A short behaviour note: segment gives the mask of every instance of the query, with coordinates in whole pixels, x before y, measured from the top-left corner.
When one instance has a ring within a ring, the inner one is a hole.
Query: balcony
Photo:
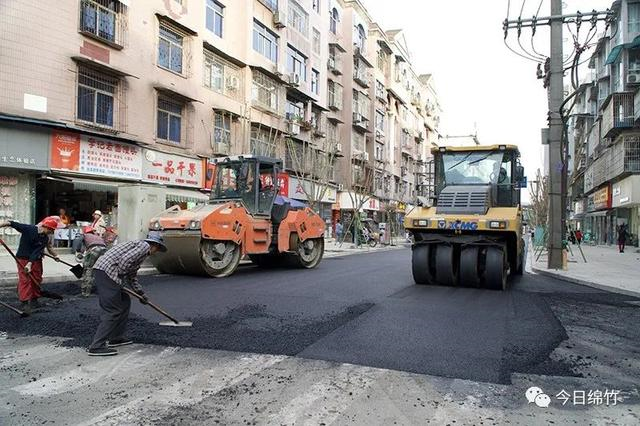
[[[637,122],[640,118],[640,91],[635,92],[634,101],[634,120]]]
[[[355,128],[363,131],[367,131],[367,129],[369,121],[368,117],[358,112],[354,112],[353,115],[353,121],[352,123]]]
[[[365,88],[369,88],[370,86],[371,77],[370,73],[365,70],[361,68],[355,68],[353,77],[356,82]]]
[[[314,136],[320,138],[325,138],[327,135],[327,117],[323,114],[318,116],[314,116],[311,121],[311,125]]]
[[[341,75],[343,74],[342,69],[342,61],[340,57],[334,56],[335,57],[330,57],[328,60],[327,66],[329,71],[335,75]]]
[[[342,98],[341,94],[331,93],[330,91],[328,98],[328,108],[334,111],[338,111],[342,110],[343,106],[342,102]]]
[[[634,93],[625,92],[623,93],[614,93],[603,106],[602,124],[601,133],[603,138],[613,138],[623,130],[633,127],[635,119],[634,114]]]

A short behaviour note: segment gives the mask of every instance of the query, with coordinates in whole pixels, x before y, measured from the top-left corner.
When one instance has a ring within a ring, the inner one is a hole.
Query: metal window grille
[[[250,147],[251,155],[275,157],[276,153],[276,143],[278,135],[277,131],[262,129],[253,126],[251,130]]]
[[[260,106],[269,110],[276,112],[279,110],[279,97],[280,85],[274,80],[264,74],[254,70],[252,89],[252,100],[254,105]]]
[[[77,80],[76,118],[79,122],[111,130],[123,130],[124,112],[124,99],[121,81],[116,77],[110,76],[87,67],[78,67]]]
[[[163,68],[170,70],[179,74],[183,73],[183,53],[184,36],[175,30],[164,24],[160,24],[159,33],[158,56],[158,65]]]
[[[101,39],[121,46],[124,45],[124,38],[126,26],[125,15],[126,7],[120,2],[116,0],[80,0],[80,17],[79,28],[81,32],[97,37]]]
[[[158,97],[157,118],[157,138],[169,142],[179,144],[181,143],[183,130],[183,113],[184,105],[170,100],[164,97]]]

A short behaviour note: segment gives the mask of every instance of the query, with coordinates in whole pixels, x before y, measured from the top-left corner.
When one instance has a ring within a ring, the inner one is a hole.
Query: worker
[[[67,227],[71,224],[71,220],[69,216],[68,216],[65,208],[60,208],[59,210],[59,214],[60,222],[66,227]]]
[[[95,210],[92,215],[93,219],[91,226],[94,230],[96,235],[102,237],[105,232],[106,232],[107,228],[102,212],[99,210]]]
[[[52,217],[47,217],[37,225],[25,224],[14,221],[4,221],[0,222],[0,228],[7,227],[11,227],[21,233],[18,249],[16,255],[18,268],[18,284],[17,289],[19,299],[22,305],[21,309],[25,312],[29,314],[35,309],[40,307],[38,299],[43,296],[43,292],[40,288],[43,271],[42,260],[45,248],[56,261],[59,261],[58,256],[53,249],[49,237],[58,226],[58,221]]]
[[[110,249],[98,259],[93,268],[95,285],[98,294],[99,304],[102,311],[100,323],[87,352],[91,356],[108,356],[117,355],[115,347],[127,345],[133,342],[125,336],[126,327],[129,314],[131,301],[129,295],[121,289],[127,285],[141,297],[141,302],[146,303],[146,297],[137,279],[137,273],[142,263],[148,255],[152,255],[159,251],[165,252],[167,249],[161,236],[156,232],[150,232],[146,239],[122,243]]]
[[[81,284],[81,293],[83,297],[90,297],[93,286],[93,267],[96,262],[107,250],[106,244],[103,238],[95,233],[95,230],[90,226],[84,226],[82,234],[79,234],[74,241],[74,248],[77,253],[82,252],[83,270],[83,274]]]

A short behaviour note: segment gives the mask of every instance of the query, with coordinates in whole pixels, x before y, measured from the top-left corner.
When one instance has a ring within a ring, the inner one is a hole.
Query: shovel
[[[40,290],[41,296],[44,297],[59,300],[63,300],[62,296],[56,293],[51,292],[41,289],[41,287],[31,273],[32,272],[26,272],[27,276],[29,277],[33,284],[35,284]],[[14,259],[20,268],[20,265],[17,258],[10,248],[6,244],[1,238],[0,243],[9,253]]]
[[[82,278],[84,270],[83,266],[79,264],[74,265],[64,261],[58,258],[57,261],[58,261],[63,264],[71,267],[70,270],[78,279]],[[55,259],[57,259],[50,255],[45,253],[44,255],[51,258],[55,260]]]
[[[22,317],[22,318],[30,316],[29,315],[29,314],[14,307],[8,304],[1,301],[0,302],[0,306],[2,306],[14,312]]]
[[[172,321],[165,321],[159,322],[160,326],[188,327],[192,327],[192,322],[186,321],[179,321],[167,313],[159,307],[151,302],[147,300],[146,304],[147,304],[155,310]],[[123,287],[122,290],[128,294],[142,301],[143,297],[131,290],[127,288]]]

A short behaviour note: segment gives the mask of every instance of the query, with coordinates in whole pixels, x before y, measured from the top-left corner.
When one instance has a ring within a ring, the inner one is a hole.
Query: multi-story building
[[[579,87],[570,127],[573,142],[570,184],[570,218],[574,225],[590,235],[598,243],[616,243],[616,228],[623,223],[627,225],[635,243],[640,230],[640,17],[640,3],[626,0],[613,2],[612,8],[615,12],[615,19],[609,29],[599,40],[589,64],[593,77]]]
[[[428,143],[438,124],[438,100],[430,78],[413,72],[401,32],[385,32],[373,22],[360,0],[168,0],[153,2],[114,0],[78,0],[59,3],[10,0],[0,4],[0,22],[5,30],[0,35],[0,201],[0,216],[31,222],[65,207],[79,220],[88,220],[93,209],[102,209],[127,239],[141,234],[147,213],[139,211],[144,204],[163,209],[177,202],[186,206],[207,199],[208,157],[248,153],[281,157],[289,170],[280,181],[282,194],[305,200],[304,184],[318,179],[325,190],[316,207],[329,223],[348,207],[339,193],[353,191],[368,195],[363,211],[382,211],[382,203],[410,204],[416,195],[428,189]],[[326,175],[320,175],[312,161],[336,161]],[[303,164],[295,164],[300,150],[313,153]],[[380,69],[381,49],[389,64]],[[390,191],[376,191],[381,183]]]

